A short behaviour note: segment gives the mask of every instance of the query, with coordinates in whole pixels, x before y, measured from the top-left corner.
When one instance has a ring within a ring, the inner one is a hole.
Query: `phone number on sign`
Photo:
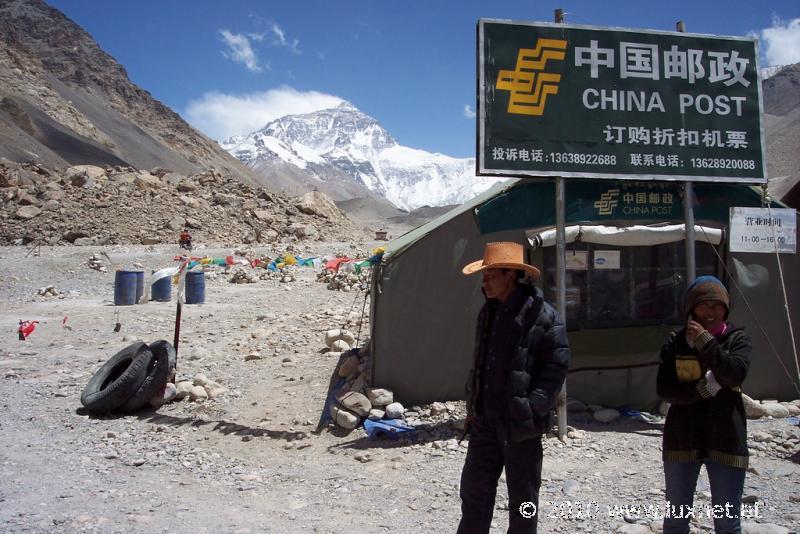
[[[556,163],[567,163],[593,165],[615,165],[617,161],[617,156],[612,154],[594,154],[572,153],[555,153],[551,152],[549,155],[549,161]]]
[[[751,170],[756,168],[756,162],[753,160],[714,158],[691,158],[691,163],[692,167],[697,168],[733,169],[749,169]]]

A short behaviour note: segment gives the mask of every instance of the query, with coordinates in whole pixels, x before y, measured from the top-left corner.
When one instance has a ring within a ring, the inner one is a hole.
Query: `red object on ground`
[[[20,321],[18,331],[20,341],[27,339],[35,329],[36,325],[40,322],[36,321]]]
[[[341,264],[351,261],[347,256],[342,258],[335,258],[326,262],[325,267],[326,270],[330,270],[336,272],[337,272]]]

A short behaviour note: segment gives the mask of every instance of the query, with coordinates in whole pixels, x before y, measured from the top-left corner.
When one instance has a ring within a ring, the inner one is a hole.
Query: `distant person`
[[[191,251],[192,247],[192,237],[189,232],[189,228],[185,227],[181,233],[179,237],[179,246],[187,251]]]
[[[720,280],[712,276],[701,276],[688,286],[685,310],[688,324],[684,327],[671,333],[662,349],[656,389],[660,398],[670,403],[663,434],[663,459],[666,489],[665,494],[669,512],[663,523],[663,534],[689,533],[689,521],[686,512],[692,510],[694,493],[701,465],[705,465],[710,483],[715,533],[740,533],[741,501],[748,459],[746,417],[740,386],[746,377],[750,363],[751,341],[743,329],[727,322],[730,303],[728,292]]]
[[[458,533],[485,533],[489,531],[495,505],[496,489],[501,472],[505,467],[509,501],[509,533],[536,533],[538,518],[538,500],[543,460],[542,436],[551,426],[551,413],[566,376],[570,355],[564,322],[554,308],[544,300],[541,290],[522,281],[526,274],[538,279],[539,269],[523,262],[523,246],[517,243],[499,242],[486,244],[483,258],[464,267],[463,274],[483,273],[482,288],[486,301],[478,314],[474,360],[467,387],[467,430],[470,435],[468,450],[461,478],[462,517],[458,529]]]

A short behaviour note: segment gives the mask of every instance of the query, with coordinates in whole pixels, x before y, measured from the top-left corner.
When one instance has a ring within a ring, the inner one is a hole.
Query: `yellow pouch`
[[[675,361],[677,377],[680,382],[689,382],[701,379],[702,373],[699,361],[693,356],[676,356],[676,361]]]

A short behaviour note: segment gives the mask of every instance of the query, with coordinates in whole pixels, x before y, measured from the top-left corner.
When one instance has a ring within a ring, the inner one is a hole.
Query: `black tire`
[[[116,409],[131,397],[141,385],[147,376],[147,370],[148,364],[152,358],[152,354],[144,342],[136,342],[123,349],[110,358],[90,379],[83,391],[81,397],[81,403],[92,413],[107,413]]]
[[[148,404],[151,399],[165,384],[176,361],[176,354],[172,345],[164,340],[159,340],[147,346],[153,355],[147,366],[147,375],[140,387],[116,410],[129,413],[137,411]]]

